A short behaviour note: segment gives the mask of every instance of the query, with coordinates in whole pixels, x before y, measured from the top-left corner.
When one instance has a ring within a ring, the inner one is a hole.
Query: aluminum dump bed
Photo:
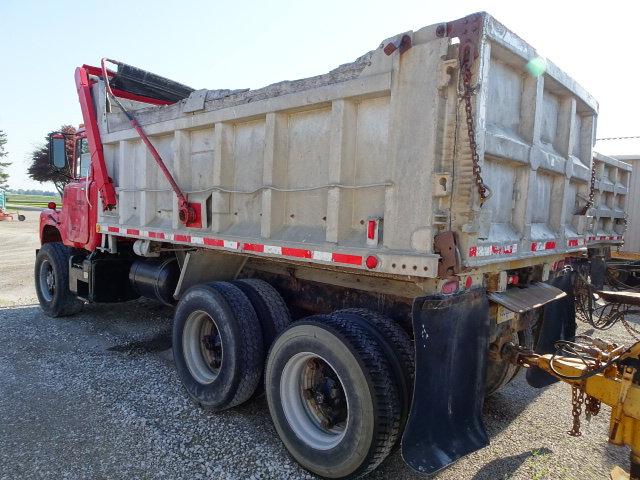
[[[177,199],[128,119],[116,108],[100,116],[100,129],[108,170],[117,187],[118,205],[113,211],[99,211],[99,228],[120,234],[302,261],[373,270],[385,274],[437,277],[439,253],[434,250],[434,237],[441,232],[454,231],[463,267],[488,266],[497,270],[517,259],[541,264],[547,256],[585,248],[589,225],[582,212],[588,198],[597,106],[593,98],[551,62],[538,58],[534,49],[486,13],[451,22],[428,26],[384,41],[381,47],[327,74],[296,81],[286,81],[255,90],[199,90],[173,105],[148,107],[134,102],[128,103],[179,184],[202,209],[202,228],[185,228],[178,219]],[[475,182],[465,107],[460,45],[471,47],[472,122],[483,183],[491,190],[491,197],[482,202]],[[100,81],[93,86],[98,112],[105,112],[104,84]]]
[[[594,184],[593,193],[593,209],[590,213],[591,215],[587,240],[588,245],[602,244],[619,245],[623,243],[625,233],[627,229],[627,203],[629,199],[629,189],[632,166],[618,159],[594,152],[593,165]]]

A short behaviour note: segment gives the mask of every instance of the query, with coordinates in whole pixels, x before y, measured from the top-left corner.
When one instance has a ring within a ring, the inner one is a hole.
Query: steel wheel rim
[[[40,291],[45,301],[49,303],[53,301],[56,286],[55,283],[55,277],[52,265],[47,258],[41,264],[39,270],[39,281]]]
[[[183,332],[182,345],[184,358],[188,369],[193,378],[200,384],[210,384],[217,378],[222,367],[223,357],[223,348],[218,328],[213,318],[204,311],[197,310],[191,313],[186,320]]]
[[[295,434],[307,445],[318,450],[328,450],[338,445],[346,435],[349,413],[348,399],[344,393],[344,383],[330,363],[320,356],[310,352],[301,352],[289,359],[282,371],[280,386],[280,397],[284,413],[288,423]],[[318,390],[324,401],[319,403],[318,395],[314,394]],[[338,411],[337,415],[327,415],[327,409],[332,413]],[[337,392],[335,396],[327,395],[328,391]],[[327,403],[331,404],[329,408],[323,407]],[[327,390],[327,386],[333,386]]]

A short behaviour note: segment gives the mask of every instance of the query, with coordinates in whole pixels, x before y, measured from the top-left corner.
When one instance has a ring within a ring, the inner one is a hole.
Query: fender
[[[60,213],[58,210],[46,208],[40,212],[39,225],[40,245],[51,242],[62,241]]]

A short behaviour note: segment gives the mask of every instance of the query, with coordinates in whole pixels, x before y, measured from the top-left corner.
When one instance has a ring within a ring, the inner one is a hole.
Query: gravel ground
[[[222,414],[206,413],[192,404],[183,391],[173,368],[170,344],[171,309],[145,299],[118,305],[91,305],[75,317],[51,320],[43,315],[37,304],[31,277],[37,241],[37,212],[27,212],[27,222],[0,222],[0,388],[0,479],[29,478],[207,478],[226,479],[249,478],[313,478],[288,457],[271,423],[264,397]],[[439,479],[603,479],[616,463],[627,468],[628,450],[606,444],[609,409],[603,406],[602,413],[583,428],[584,436],[575,439],[566,434],[571,424],[570,387],[557,384],[545,390],[532,390],[522,376],[486,401],[484,413],[492,445],[471,455],[432,478]],[[418,479],[395,452],[370,478]],[[607,332],[605,337],[624,344],[632,341],[620,325]]]

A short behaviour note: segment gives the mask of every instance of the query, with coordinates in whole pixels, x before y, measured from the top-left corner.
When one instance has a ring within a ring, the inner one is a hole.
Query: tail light
[[[378,257],[374,255],[371,255],[366,258],[365,263],[367,268],[370,269],[374,269],[378,266],[379,262],[379,261]]]

